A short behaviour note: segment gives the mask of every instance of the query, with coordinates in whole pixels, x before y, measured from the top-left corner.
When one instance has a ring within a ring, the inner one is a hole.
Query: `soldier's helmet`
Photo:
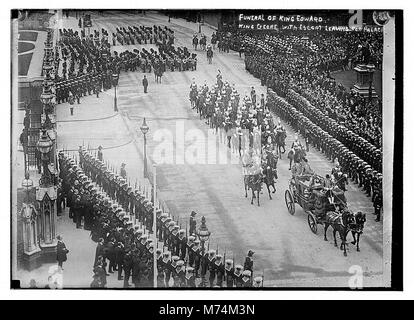
[[[188,242],[190,242],[190,243],[195,241],[195,236],[189,236],[188,238]]]
[[[167,217],[164,222],[164,225],[169,228],[170,224],[172,221],[171,222],[172,218],[171,217]]]
[[[164,223],[168,217],[168,214],[167,213],[163,213],[160,215],[160,219],[162,223]]]
[[[148,238],[149,237],[145,234],[143,235],[139,238],[139,241],[143,244],[145,244]]]
[[[242,271],[243,270],[243,266],[239,264],[235,266],[235,269],[238,271]]]
[[[180,260],[180,258],[179,257],[174,255],[175,256],[171,256],[173,257],[171,258],[173,262],[176,262]]]
[[[210,257],[215,256],[216,252],[214,249],[210,249],[212,250],[209,250],[208,254]]]
[[[216,257],[216,261],[221,261],[223,257],[221,254],[217,254]]]
[[[231,267],[233,264],[233,260],[231,259],[226,259],[225,262],[226,266]]]
[[[146,246],[148,249],[153,242],[153,240],[152,239],[148,239],[146,243]]]
[[[143,230],[141,229],[137,229],[139,230],[135,230],[134,233],[135,237],[138,239],[140,239],[143,234]]]
[[[244,270],[242,274],[244,278],[245,277],[251,277],[251,271],[249,270]]]
[[[176,267],[183,267],[184,265],[184,261],[182,260],[178,260],[176,264]]]
[[[171,221],[168,223],[168,227],[170,231],[174,228],[175,224],[175,221]]]
[[[186,268],[186,272],[188,275],[192,275],[194,272],[194,268],[192,267],[188,267]]]
[[[258,276],[254,278],[254,284],[252,284],[256,287],[260,287],[262,286],[263,278],[260,276]]]
[[[166,251],[168,252],[164,252],[163,254],[163,258],[169,259],[170,257],[170,252]]]
[[[180,229],[179,231],[179,235],[185,235],[185,230],[184,229]]]

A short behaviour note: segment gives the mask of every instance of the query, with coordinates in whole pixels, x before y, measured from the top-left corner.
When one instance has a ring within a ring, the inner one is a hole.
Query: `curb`
[[[76,122],[96,121],[104,120],[112,118],[118,115],[119,115],[119,113],[115,113],[111,115],[106,117],[98,118],[83,119],[73,120],[57,120],[56,123]]]

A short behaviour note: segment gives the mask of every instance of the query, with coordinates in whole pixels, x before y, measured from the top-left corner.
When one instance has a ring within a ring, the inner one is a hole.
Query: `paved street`
[[[348,286],[349,268],[356,265],[361,267],[367,280],[365,284],[371,286],[382,286],[382,223],[374,222],[372,203],[354,184],[348,186],[347,198],[351,209],[367,212],[367,222],[361,240],[361,252],[357,252],[353,245],[349,244],[349,257],[344,257],[339,249],[334,247],[331,230],[328,235],[329,242],[323,242],[323,231],[320,226],[316,236],[309,229],[306,216],[300,207],[296,205],[296,214],[292,217],[287,211],[284,200],[284,193],[291,175],[286,157],[279,161],[277,191],[270,201],[266,191],[260,196],[261,206],[250,205],[250,197],[245,199],[241,165],[217,135],[218,159],[233,157],[236,161],[230,164],[210,163],[207,158],[204,164],[179,163],[182,155],[192,147],[202,147],[209,150],[204,141],[191,138],[191,133],[208,135],[208,126],[189,105],[189,87],[193,77],[199,86],[206,82],[210,86],[214,83],[218,68],[223,73],[223,79],[235,85],[241,96],[253,86],[258,94],[265,93],[266,89],[260,86],[260,81],[245,71],[243,59],[236,53],[214,53],[213,64],[208,65],[204,52],[198,51],[197,71],[175,72],[165,72],[161,85],[155,83],[153,74],[147,73],[150,91],[144,95],[141,81],[143,76],[141,72],[121,72],[118,90],[118,113],[113,112],[113,89],[105,92],[98,98],[91,96],[83,98],[80,105],[75,104],[75,115],[70,117],[68,104],[57,105],[59,147],[74,151],[83,144],[95,149],[101,144],[104,148],[104,158],[119,171],[121,162],[125,162],[131,184],[143,183],[143,137],[138,128],[145,117],[150,130],[147,136],[149,160],[157,163],[157,184],[160,190],[159,197],[165,202],[168,209],[181,223],[184,229],[191,210],[198,212],[198,219],[205,215],[211,235],[210,248],[217,248],[228,257],[234,257],[236,263],[243,263],[248,248],[255,251],[255,269],[257,273],[265,272],[265,286],[291,286],[303,282],[310,286],[319,284],[314,278],[327,279],[327,286]],[[176,45],[191,47],[191,39],[198,25],[173,18],[169,24],[166,16],[148,14],[138,22],[145,25],[167,25],[174,30],[177,38]],[[114,16],[108,14],[103,17],[92,16],[94,27],[108,29],[110,35],[116,27],[137,24],[137,19],[131,15]],[[67,243],[78,260],[92,261],[95,243],[82,236],[85,242],[80,247],[73,238],[73,243]],[[322,154],[311,148],[308,158],[313,169],[321,175],[331,171],[332,165]],[[159,162],[169,156],[159,152],[160,137],[168,139],[162,143],[174,145],[173,163],[167,165]],[[291,145],[295,133],[288,127],[287,145]],[[77,20],[63,20],[70,27],[77,29]],[[209,27],[203,27],[203,31],[208,37],[213,32]],[[125,48],[144,47],[148,49],[151,45],[141,46],[125,46]],[[71,224],[75,233],[82,233]],[[65,233],[72,232],[66,228]]]

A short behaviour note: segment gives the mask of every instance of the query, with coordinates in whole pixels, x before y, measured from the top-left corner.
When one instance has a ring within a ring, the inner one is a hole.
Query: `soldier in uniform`
[[[254,278],[253,285],[254,288],[259,288],[263,287],[263,278],[264,277],[258,276]]]
[[[216,255],[215,264],[215,269],[217,277],[217,280],[216,285],[220,287],[222,287],[223,282],[223,278],[225,274],[224,263],[223,265],[222,257],[223,259],[222,255],[218,254]]]
[[[235,286],[239,288],[243,286],[243,280],[242,282],[243,272],[243,267],[240,265],[236,265],[234,269],[233,277],[234,279]]]
[[[216,276],[216,267],[215,263],[216,259],[216,254],[215,250],[210,250],[208,253],[208,262],[209,279],[210,287],[214,287],[213,286]]]
[[[185,236],[185,230],[181,229],[178,233],[178,239],[179,255],[182,261],[183,260],[184,260],[187,254],[187,239]]]
[[[171,264],[169,265],[170,269],[170,273],[173,279],[174,284],[172,285],[175,287],[177,286],[179,281],[178,277],[177,268],[177,262],[180,260],[179,257],[174,255],[171,259]]]
[[[194,211],[192,211],[190,216],[189,227],[189,234],[192,235],[196,233],[196,223],[197,225],[195,217],[197,213]]]
[[[224,270],[225,272],[226,287],[233,287],[234,285],[234,271],[235,271],[233,267],[233,260],[229,259],[226,259],[225,264]]]
[[[165,278],[164,271],[164,267],[162,251],[160,248],[157,248],[156,250],[157,268],[157,287],[161,288],[164,287],[165,287],[164,276]]]
[[[123,279],[122,275],[123,267],[123,263],[125,254],[124,250],[124,246],[122,242],[118,242],[114,250],[115,252],[115,258],[116,268],[118,272],[118,280],[122,280]]]
[[[378,193],[374,200],[374,213],[376,216],[375,222],[379,222],[381,218],[381,210],[383,206],[383,198],[382,193]]]
[[[185,244],[186,246],[186,250],[188,254],[188,265],[192,267],[194,266],[194,261],[195,257],[194,252],[192,249],[194,245],[195,237],[193,236],[189,236],[187,239],[187,243]]]
[[[171,263],[172,263],[169,252],[164,252],[163,255],[163,269],[165,276],[165,287],[168,289],[171,276]]]
[[[244,270],[242,274],[242,287],[247,288],[252,287],[252,280],[251,282],[252,272],[249,270]]]
[[[200,241],[198,240],[194,240],[194,244],[191,249],[194,256],[194,266],[195,276],[198,277],[198,273],[201,263],[201,259],[202,257],[201,252]]]
[[[184,267],[184,262],[183,260],[179,260],[178,262],[177,260],[176,271],[176,277],[174,285],[176,287],[185,287],[186,283],[186,276],[185,278],[186,273]]]
[[[187,288],[194,288],[196,287],[195,280],[196,278],[194,274],[194,268],[192,267],[187,267],[186,270],[185,284]]]

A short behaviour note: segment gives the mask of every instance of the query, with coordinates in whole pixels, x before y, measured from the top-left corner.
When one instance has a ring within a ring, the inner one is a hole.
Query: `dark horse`
[[[255,195],[255,191],[257,194],[257,205],[260,206],[259,196],[261,191],[263,179],[263,177],[261,173],[257,173],[259,174],[251,175],[246,175],[244,176],[245,194],[246,199],[247,197],[247,190],[250,189],[252,190],[252,196],[251,203],[253,206],[253,200],[256,196]]]
[[[276,192],[275,184],[277,177],[277,170],[269,166],[268,166],[263,169],[263,180],[267,187],[268,192],[270,200],[272,200],[272,197],[270,191],[270,185],[273,189],[272,193]]]
[[[363,233],[364,225],[366,221],[366,216],[365,214],[361,212],[357,212],[355,215],[355,223],[351,225],[351,231],[353,239],[352,244],[357,246],[357,250],[358,252],[360,251],[359,246],[360,235]]]
[[[296,150],[290,150],[288,154],[288,157],[290,161],[289,168],[291,171],[292,161],[296,162],[294,163],[298,163],[306,156],[306,152],[303,147]]]
[[[346,238],[349,231],[350,226],[355,222],[354,217],[350,211],[344,210],[342,214],[336,212],[330,211],[326,213],[325,221],[324,234],[324,241],[328,241],[326,237],[326,232],[330,225],[333,229],[333,234],[335,247],[337,247],[336,233],[338,232],[340,236],[341,240],[341,244],[340,249],[344,251],[344,256],[347,256],[346,245]]]
[[[284,131],[277,131],[275,138],[275,141],[277,148],[278,153],[280,157],[280,160],[282,157],[282,153],[285,153],[286,149],[285,150],[286,143],[285,145],[285,140],[287,136],[286,131],[282,130]],[[282,149],[283,147],[283,152],[281,151]]]

